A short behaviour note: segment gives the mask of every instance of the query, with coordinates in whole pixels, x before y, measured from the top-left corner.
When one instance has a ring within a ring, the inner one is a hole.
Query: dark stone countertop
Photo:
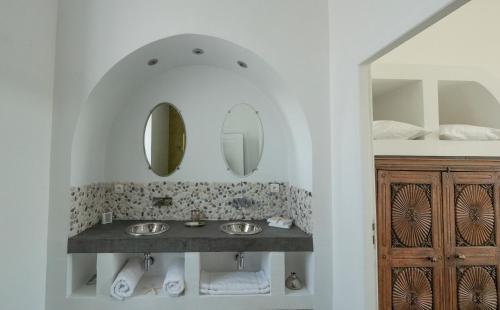
[[[224,223],[232,221],[207,221],[206,225],[202,227],[191,228],[185,227],[183,221],[161,221],[170,225],[170,229],[165,233],[154,236],[144,236],[136,237],[128,235],[125,231],[127,226],[133,224],[147,221],[115,221],[111,224],[99,224],[75,236],[68,239],[68,253],[123,253],[164,252],[204,252],[259,251],[291,252],[296,251],[313,251],[313,238],[295,226],[288,230],[284,229],[269,227],[265,221],[250,221],[260,224],[263,229],[261,233],[253,235],[229,235],[219,230],[219,226]]]

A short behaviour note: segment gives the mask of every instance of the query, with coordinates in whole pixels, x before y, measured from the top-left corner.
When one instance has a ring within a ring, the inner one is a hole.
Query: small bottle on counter
[[[113,219],[113,213],[110,211],[106,211],[102,213],[102,218],[101,223],[104,224],[108,224],[112,223]]]

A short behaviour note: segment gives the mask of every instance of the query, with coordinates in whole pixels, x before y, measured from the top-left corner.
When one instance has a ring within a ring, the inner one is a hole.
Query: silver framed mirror
[[[263,126],[258,111],[248,104],[242,103],[234,106],[228,111],[223,124],[221,134],[221,144],[222,152],[227,168],[234,174],[241,177],[248,176],[257,170],[262,156],[264,143],[264,137]]]
[[[143,139],[144,153],[147,163],[152,171],[159,176],[169,176],[178,169],[184,157],[186,145],[186,134],[185,123],[179,110],[171,103],[164,102],[155,106],[148,116],[144,129]]]

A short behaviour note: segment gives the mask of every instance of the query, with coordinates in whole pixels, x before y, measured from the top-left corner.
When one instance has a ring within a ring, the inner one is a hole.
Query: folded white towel
[[[269,288],[260,290],[258,289],[241,291],[235,290],[229,290],[231,289],[216,291],[218,290],[212,290],[200,288],[200,293],[206,295],[254,295],[263,294],[267,294],[271,293]]]
[[[281,228],[289,228],[292,226],[293,222],[293,220],[285,217],[277,216],[275,216],[268,219],[267,220],[268,224],[269,222],[269,226]]]
[[[268,279],[263,271],[255,272],[208,272],[202,271],[200,279],[200,290],[202,294],[219,295],[239,295],[262,294],[266,294],[270,292],[270,287]]]
[[[208,289],[221,289],[230,288],[236,290],[241,290],[257,288],[265,288],[269,286],[269,283],[265,274],[263,271],[253,272],[244,272],[240,271],[226,272],[210,272],[202,271],[202,276],[207,281],[201,281],[201,286]]]
[[[166,274],[165,278],[163,282],[163,290],[169,295],[173,297],[177,297],[181,295],[185,289],[184,268],[184,261],[179,258],[174,261],[169,267]]]
[[[143,260],[139,258],[130,258],[118,274],[113,283],[111,287],[111,296],[117,299],[122,300],[128,297],[131,297],[134,292],[137,285],[142,277],[144,273],[144,267]]]
[[[288,224],[289,225],[278,223],[269,223],[268,226],[273,227],[285,229],[290,229],[292,225],[292,223]]]

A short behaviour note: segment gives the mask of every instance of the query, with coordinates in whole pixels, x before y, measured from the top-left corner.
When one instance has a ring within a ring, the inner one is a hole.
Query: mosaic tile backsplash
[[[114,220],[189,220],[191,209],[201,209],[208,220],[234,220],[238,219],[255,220],[265,219],[277,215],[285,215],[294,219],[295,224],[305,232],[312,233],[312,225],[311,192],[280,182],[280,193],[274,193],[270,192],[268,183],[247,182],[229,183],[203,182],[152,182],[150,183],[119,183],[124,185],[124,193],[115,193],[114,187],[116,183],[98,183],[71,188],[70,236],[76,235],[100,222],[102,211],[112,211]],[[172,197],[172,202],[169,206],[153,207],[152,197]],[[250,204],[245,208],[237,208],[233,206],[235,196],[249,198]]]
[[[312,222],[312,193],[303,189],[293,186],[288,186],[288,195],[287,200],[288,210],[287,214],[290,218],[294,219],[294,224],[300,228],[305,232],[312,233],[313,229]]]

